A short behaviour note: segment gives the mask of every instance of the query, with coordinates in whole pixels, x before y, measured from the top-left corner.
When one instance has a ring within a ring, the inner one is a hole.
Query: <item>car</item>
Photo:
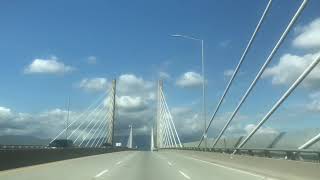
[[[49,147],[52,148],[64,148],[73,147],[73,142],[72,140],[62,139],[59,139],[55,140],[49,144]]]

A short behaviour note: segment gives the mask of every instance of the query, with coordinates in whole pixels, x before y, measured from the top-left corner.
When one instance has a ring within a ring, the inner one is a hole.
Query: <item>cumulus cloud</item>
[[[312,101],[308,104],[307,105],[307,110],[314,112],[320,112],[320,92],[313,92],[315,93],[311,93],[309,96],[309,97],[311,100]]]
[[[293,45],[296,47],[303,48],[307,49],[320,48],[320,18],[317,18],[307,25],[302,27],[298,28],[299,34],[293,41]]]
[[[50,138],[56,134],[58,130],[62,130],[64,125],[65,119],[67,112],[60,109],[55,109],[48,111],[43,112],[36,114],[13,112],[10,108],[0,107],[0,135],[28,135],[43,138]]]
[[[286,54],[281,57],[279,63],[273,66],[274,67],[267,68],[263,75],[263,78],[269,77],[272,79],[272,83],[276,85],[288,84],[292,84],[297,78],[311,62],[320,56],[320,52],[313,54],[308,54],[301,56],[290,54]],[[306,78],[303,83],[304,88],[305,87],[312,88],[318,88],[320,84],[320,68],[318,65]]]
[[[154,103],[155,99],[155,94],[156,90],[155,87],[155,83],[138,76],[134,74],[123,74],[119,76],[117,83],[117,104],[118,112],[117,116],[119,120],[117,125],[120,129],[124,129],[121,133],[127,134],[126,130],[129,124],[133,124],[135,134],[144,133],[151,128],[154,117],[155,109]]]
[[[140,94],[145,92],[148,91],[153,88],[154,84],[152,82],[144,80],[144,79],[133,74],[122,74],[124,75],[120,75],[117,85],[117,91],[118,89],[119,93],[128,94]]]
[[[191,87],[197,87],[202,85],[203,79],[201,75],[195,72],[190,71],[188,72],[187,72],[180,76],[176,82],[176,83],[178,86],[186,88]]]
[[[122,135],[127,135],[128,125],[133,125],[134,131],[135,134],[144,133],[151,128],[154,117],[155,109],[155,104],[154,102],[156,98],[155,94],[156,90],[155,87],[155,83],[138,76],[134,74],[123,74],[118,77],[117,83],[117,90],[116,103],[117,111],[116,120],[117,118],[116,124],[117,132]],[[110,98],[106,98],[104,102],[107,106],[109,101],[110,103]]]
[[[227,129],[229,135],[230,134],[231,134],[236,137],[243,136],[245,136],[252,132],[252,130],[257,126],[254,124],[250,124],[244,125],[239,123],[235,123]],[[257,134],[275,134],[280,133],[275,129],[270,127],[266,127],[262,126],[256,133]]]
[[[203,124],[201,121],[201,115],[194,111],[189,107],[175,107],[171,109],[171,111],[175,125],[180,136],[196,134],[201,134],[203,131]]]
[[[120,96],[117,100],[117,104],[118,108],[122,108],[127,111],[138,111],[143,110],[147,108],[147,102],[140,97],[122,96]]]
[[[82,79],[80,83],[79,82],[79,87],[87,91],[105,91],[109,88],[110,84],[106,78],[96,77],[98,78],[88,78]]]
[[[116,126],[120,134],[124,134],[127,135],[128,124],[132,124],[135,132],[139,132],[142,133],[146,128],[143,126],[151,127],[154,116],[154,104],[156,97],[155,95],[156,91],[155,87],[155,83],[138,76],[134,74],[121,74],[117,79],[117,92],[116,96],[117,116]],[[81,88],[87,91],[103,91],[111,87],[111,83],[105,78],[85,78],[79,83],[78,83]],[[104,101],[104,105],[108,107],[110,100],[108,96]]]
[[[0,107],[0,118],[9,117],[11,114],[11,109],[4,107]]]
[[[68,111],[62,109],[56,108],[49,110],[31,114],[29,113],[24,113],[14,112],[8,108],[2,107],[0,111],[3,112],[5,108],[6,114],[2,113],[0,115],[0,135],[19,135],[32,136],[45,139],[51,139],[58,135],[61,131],[65,129],[67,125],[66,121],[68,116]],[[74,122],[68,129],[69,135],[74,131],[73,135],[69,138],[75,140],[79,136],[79,140],[85,137],[90,133],[89,139],[93,134],[93,132],[100,126],[98,126],[103,119],[105,114],[107,114],[107,108],[99,107],[102,108],[97,110],[84,113],[81,111],[70,111],[69,118],[69,123]],[[58,138],[65,138],[66,133],[62,133]],[[88,123],[92,120],[96,120],[90,124]],[[118,124],[119,120],[120,119],[116,119]],[[7,116],[9,112],[10,116]],[[83,123],[84,120],[87,123]],[[142,128],[142,125],[138,126]],[[115,133],[118,134],[118,131]],[[115,128],[119,128],[118,126]]]
[[[66,65],[58,60],[55,56],[52,57],[48,59],[35,59],[24,69],[24,73],[29,74],[64,74],[72,71],[76,68]]]
[[[317,18],[305,26],[301,26],[296,29],[297,34],[292,43],[296,47],[302,50],[309,49],[317,50],[312,53],[308,53],[303,55],[296,55],[292,53],[287,53],[281,56],[278,64],[274,65],[273,67],[267,68],[262,77],[269,77],[272,79],[272,83],[276,85],[291,84],[304,70],[313,60],[320,56],[320,51],[315,49],[320,49],[320,18]],[[319,87],[320,83],[320,70],[318,65],[308,76],[303,82],[303,86],[311,89]]]
[[[257,134],[277,134],[278,132],[278,131],[270,127],[260,127],[260,128],[257,132]],[[244,129],[246,132],[248,134],[253,131],[253,129],[257,126],[254,124],[249,124],[247,125],[246,125]]]

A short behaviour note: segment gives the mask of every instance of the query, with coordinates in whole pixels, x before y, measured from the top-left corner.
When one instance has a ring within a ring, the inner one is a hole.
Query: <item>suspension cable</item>
[[[83,137],[84,133],[86,132],[88,128],[91,124],[94,120],[95,122],[96,117],[95,117],[93,118],[92,118],[82,131],[81,131],[75,140],[74,142],[75,144],[80,137]],[[101,113],[102,109],[103,111],[103,105],[102,108],[101,108],[96,112],[92,115],[97,114]],[[82,138],[83,140],[86,139],[86,138],[88,134],[83,138]]]
[[[308,75],[317,65],[320,61],[320,56],[318,56],[304,71],[296,80],[288,89],[282,96],[273,106],[257,125],[243,141],[238,145],[237,149],[242,148],[246,143],[258,130],[280,106],[290,95],[295,89]],[[235,150],[234,154],[236,152]]]
[[[256,76],[244,95],[240,101],[238,105],[231,116],[226,124],[219,134],[218,138],[216,138],[213,144],[213,147],[217,144],[218,140],[219,140],[226,129],[233,119],[235,115],[236,115],[240,108],[247,98],[252,90],[255,86],[259,79],[270,62],[284,40],[292,27],[303,10],[307,2],[307,0],[304,0],[289,23],[285,30],[278,41],[268,57]]]
[[[107,95],[105,94],[108,94],[108,91],[106,92],[104,92],[101,96],[96,99],[97,100],[93,102],[95,103],[93,103],[82,113],[71,123],[65,128],[54,138],[49,142],[51,143],[57,139],[61,135],[71,126],[77,121],[81,118],[79,117],[81,117],[92,108],[94,107],[92,106],[96,104]]]
[[[102,123],[104,118],[106,118],[108,115],[108,113],[107,113],[102,117],[103,118],[97,121],[96,122],[89,132],[88,134],[90,134],[91,130],[94,129],[95,129],[94,132],[89,140],[89,142],[88,140],[85,146],[86,148],[91,141],[95,135],[98,129]],[[95,127],[98,125],[98,128]],[[101,118],[101,115],[100,116]],[[81,147],[81,144],[80,145]]]
[[[98,129],[100,129],[102,126],[103,122],[106,122],[104,120],[110,116],[111,112],[110,114],[110,110],[100,121],[100,123],[98,127],[98,128],[96,128],[91,138],[92,139],[94,139],[92,143],[90,144],[94,144],[94,142],[95,142],[97,137],[95,136],[98,131]],[[85,146],[86,148],[90,143],[89,142],[89,140]]]
[[[171,113],[169,110],[167,103],[165,99],[165,96],[163,92],[161,90],[162,97],[163,95],[165,105],[168,111],[167,111],[169,115],[171,122],[171,123],[173,127],[177,138],[179,143],[179,145],[182,149],[182,144],[180,140],[180,138],[178,134],[175,126],[173,120]]]
[[[271,6],[272,0],[269,0],[269,1],[258,23],[247,45],[239,61],[237,66],[232,75],[224,91],[223,95],[222,95],[210,120],[208,125],[205,130],[205,134],[203,134],[200,140],[198,147],[200,147],[201,144],[204,138],[204,135],[207,134],[208,130],[210,127],[215,117],[217,112],[219,111],[220,107],[234,80],[247,54],[252,46],[254,40],[269,10]]]
[[[172,128],[172,126],[169,119],[170,119],[170,116],[168,112],[169,112],[168,108],[165,104],[166,103],[162,103],[164,104],[164,109],[166,111],[166,115],[165,120],[169,127],[169,128],[171,135],[172,136],[174,141],[175,147],[177,147],[176,137],[174,135]],[[163,96],[163,92],[161,97],[163,102],[165,102],[165,100]]]
[[[100,106],[103,105],[103,101],[101,102],[100,103],[94,110],[90,112],[78,126],[77,128],[72,131],[72,132],[68,137],[69,140],[75,132],[77,132],[80,127],[85,123],[89,116],[90,116],[97,111]]]

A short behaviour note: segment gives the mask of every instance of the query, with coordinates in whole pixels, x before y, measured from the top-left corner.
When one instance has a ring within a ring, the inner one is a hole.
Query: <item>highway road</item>
[[[59,179],[64,180],[93,180],[91,179],[111,180],[187,180],[191,179],[196,180],[203,180],[207,179],[214,180],[256,180],[277,179],[276,177],[272,177],[243,169],[236,168],[208,160],[200,156],[195,156],[189,153],[180,153],[173,151],[145,152],[132,151],[127,151],[123,152],[118,152],[73,159],[44,164],[4,171],[0,171],[0,180],[44,180],[55,180]]]

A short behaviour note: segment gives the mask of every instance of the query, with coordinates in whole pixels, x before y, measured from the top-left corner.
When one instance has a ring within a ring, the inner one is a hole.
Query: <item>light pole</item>
[[[205,81],[205,77],[204,60],[204,41],[201,39],[200,39],[190,36],[178,34],[173,34],[175,35],[170,35],[174,37],[179,37],[196,41],[200,41],[201,43],[201,55],[202,73],[202,107],[203,115],[204,127],[204,131],[203,136],[205,144],[205,149],[207,149],[207,135],[206,130],[207,126],[206,117],[206,102]]]

